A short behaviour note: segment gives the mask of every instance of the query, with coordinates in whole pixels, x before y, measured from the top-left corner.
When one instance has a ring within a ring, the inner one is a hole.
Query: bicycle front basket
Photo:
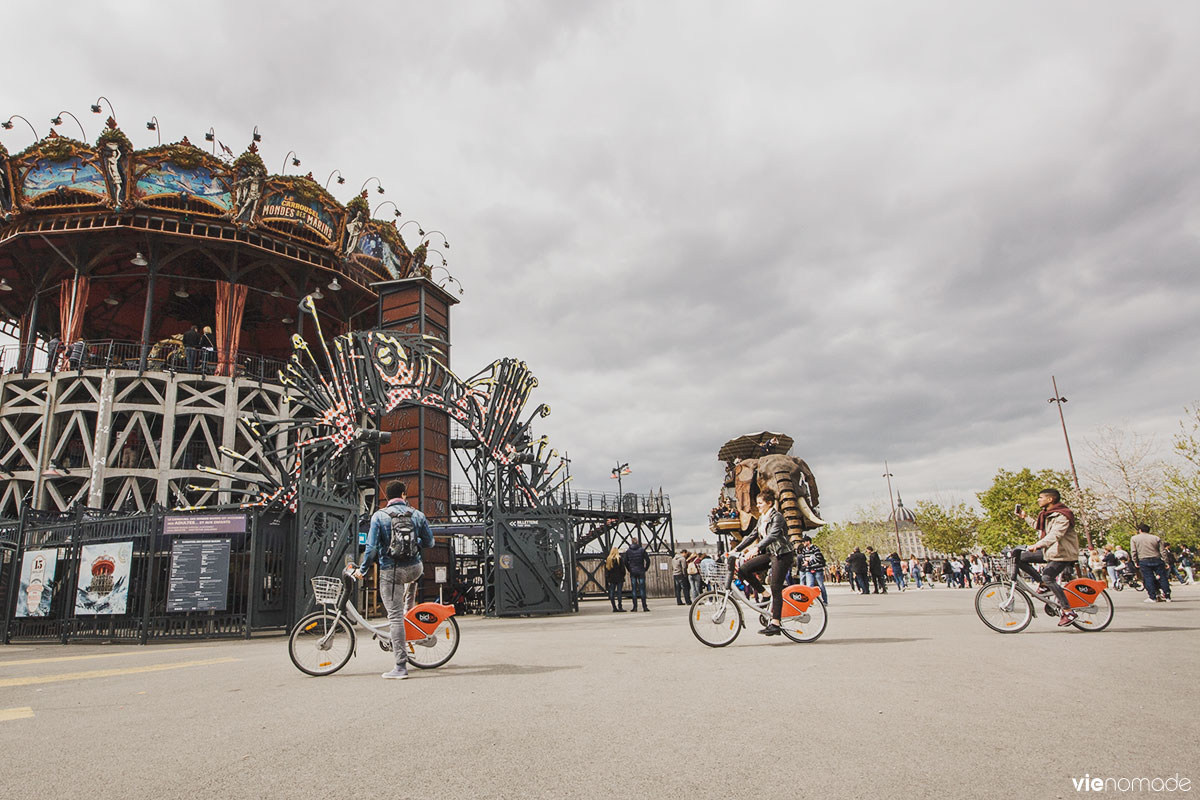
[[[316,576],[311,579],[312,586],[314,591],[314,601],[319,604],[328,605],[336,605],[340,598],[343,586],[341,578],[326,576]]]

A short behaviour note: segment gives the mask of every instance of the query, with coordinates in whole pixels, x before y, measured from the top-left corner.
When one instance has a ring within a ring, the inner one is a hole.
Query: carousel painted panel
[[[392,237],[385,236],[383,229],[385,224],[373,221],[357,241],[357,248],[353,255],[356,260],[367,260],[373,268],[376,264],[393,279],[404,278],[409,258],[399,244],[388,240]]]
[[[134,197],[144,205],[177,208],[181,202],[191,210],[216,216],[230,216],[234,209],[233,186],[227,170],[219,163],[208,163],[201,153],[190,153],[180,147],[178,152],[172,150],[162,155],[151,153],[141,154],[135,167]]]
[[[21,173],[19,185],[19,203],[26,207],[63,207],[100,205],[110,200],[108,186],[99,161],[94,155],[72,154],[58,161],[49,157],[34,157]]]

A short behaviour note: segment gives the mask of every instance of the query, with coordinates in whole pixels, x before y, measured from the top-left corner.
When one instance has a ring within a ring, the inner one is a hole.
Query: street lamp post
[[[892,486],[890,480],[893,475],[890,471],[885,459],[885,472],[883,476],[887,479],[889,498],[889,502],[891,506],[892,512],[891,516],[894,524],[897,547],[897,555],[902,556],[900,534],[897,514],[892,492]]]
[[[1054,391],[1054,396],[1048,399],[1048,403],[1053,403],[1057,405],[1065,441],[1074,484],[1081,503],[1083,502],[1083,495],[1072,453],[1062,408],[1062,404],[1067,402],[1067,398],[1059,394],[1055,376],[1052,375],[1052,384]],[[1086,514],[1081,513],[1081,517],[1087,542],[1088,548],[1092,549],[1093,545],[1091,537]]]
[[[611,472],[610,478],[618,480],[618,519],[623,512],[623,496],[622,479],[624,475],[630,474],[631,470],[628,462],[622,463],[618,462]]]

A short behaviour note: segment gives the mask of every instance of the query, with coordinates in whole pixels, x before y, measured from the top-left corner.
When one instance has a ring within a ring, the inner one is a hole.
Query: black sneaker
[[[758,631],[759,634],[767,636],[776,636],[781,635],[781,627],[773,624],[769,624]]]

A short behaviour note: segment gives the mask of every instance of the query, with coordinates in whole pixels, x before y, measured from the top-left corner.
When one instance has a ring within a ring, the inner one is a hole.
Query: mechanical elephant
[[[748,533],[757,514],[756,497],[763,490],[769,488],[775,492],[788,527],[789,537],[795,546],[806,530],[814,529],[825,524],[818,514],[819,497],[815,477],[804,460],[788,455],[768,455],[757,458],[735,461],[727,467],[725,486],[734,488],[742,534]]]

